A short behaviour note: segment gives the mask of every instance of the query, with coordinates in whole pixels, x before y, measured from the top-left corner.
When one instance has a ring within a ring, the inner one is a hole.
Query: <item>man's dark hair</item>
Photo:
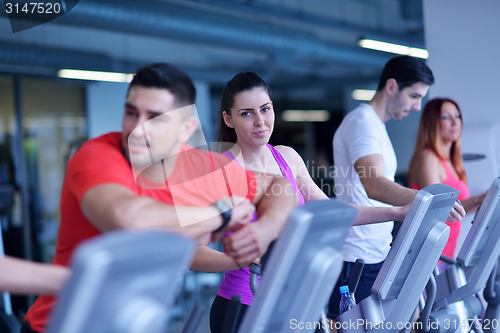
[[[166,89],[174,95],[177,107],[182,107],[194,104],[196,97],[196,89],[191,79],[186,73],[171,65],[166,63],[156,63],[142,67],[138,70],[130,84],[129,89],[135,86],[140,86],[148,88],[153,88]]]
[[[430,86],[434,83],[434,77],[432,72],[428,66],[420,59],[405,55],[401,56],[397,56],[388,61],[381,74],[377,91],[384,89],[387,81],[392,78],[398,83],[399,90],[402,90],[418,82],[422,82]]]

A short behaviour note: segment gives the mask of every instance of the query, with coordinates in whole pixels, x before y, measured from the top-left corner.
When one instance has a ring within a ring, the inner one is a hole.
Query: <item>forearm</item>
[[[170,231],[175,232],[187,237],[197,238],[210,233],[216,229],[221,225],[222,221],[219,211],[215,208],[210,206],[204,207],[186,207],[184,206],[178,207],[167,205],[146,197],[144,197],[144,204],[135,201],[135,206],[127,206],[126,202],[123,203],[124,212],[118,209],[119,213],[115,217],[115,221],[120,221],[117,227],[136,228],[142,229],[147,228],[153,228],[166,229]]]
[[[374,177],[372,178],[362,180],[363,185],[366,191],[369,198],[388,204],[396,206],[403,206],[411,202],[419,191],[405,187],[404,187],[395,182],[391,181],[384,177]]]
[[[205,245],[198,245],[193,261],[189,269],[193,271],[198,271],[208,273],[226,272],[227,271],[236,270],[240,268],[236,262],[229,256],[224,253],[220,252],[209,247]]]
[[[469,197],[471,198],[461,201],[461,202],[467,214],[475,212],[481,204],[484,199],[484,195],[476,195],[478,196]]]
[[[322,200],[328,200],[330,199],[311,179],[311,183],[307,184],[307,186],[303,186],[301,188],[299,183],[299,187],[306,203],[308,202]]]
[[[297,194],[293,189],[290,183],[284,178],[280,177],[275,179],[267,189],[263,197],[257,207],[257,214],[258,218],[257,222],[266,232],[271,241],[277,238],[287,221],[290,213],[298,204],[298,198]]]
[[[354,205],[358,210],[358,214],[357,214],[353,225],[362,225],[374,223],[378,223],[390,221],[403,221],[405,216],[404,211],[401,207],[370,207]]]
[[[81,207],[84,214],[99,230],[104,231],[119,229],[145,229],[156,228],[176,232],[185,236],[196,238],[205,235],[218,228],[223,221],[215,207],[183,207],[165,204],[145,196],[137,196],[128,190],[120,186],[112,184],[98,186],[87,191],[82,200]]]
[[[14,294],[57,294],[62,288],[70,273],[69,269],[65,267],[53,265],[36,263],[8,257],[4,257],[0,259],[0,265],[2,273],[0,275],[0,289],[9,291]]]
[[[257,221],[242,226],[234,230],[232,234],[222,239],[222,243],[225,248],[225,253],[232,257],[235,261],[241,265],[248,265],[264,254],[267,250],[271,242],[278,237],[286,222],[292,209],[297,205],[298,199],[290,184],[286,179],[280,177],[273,180],[274,181],[263,188],[262,182],[258,183],[260,194],[255,200],[260,201],[257,207]]]

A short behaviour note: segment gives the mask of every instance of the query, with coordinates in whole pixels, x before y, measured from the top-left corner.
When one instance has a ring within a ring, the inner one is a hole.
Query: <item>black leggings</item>
[[[210,316],[210,327],[211,333],[222,333],[224,323],[226,315],[229,309],[230,300],[224,298],[218,295],[217,295],[214,300],[211,307]],[[237,329],[238,329],[242,321],[244,315],[249,306],[247,305],[241,304],[241,310],[237,319]]]

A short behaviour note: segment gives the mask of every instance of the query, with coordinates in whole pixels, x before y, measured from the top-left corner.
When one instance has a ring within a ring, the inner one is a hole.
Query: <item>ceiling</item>
[[[81,0],[71,11],[52,22],[13,34],[6,16],[0,18],[0,71],[46,75],[53,75],[59,67],[133,72],[141,64],[156,61],[167,61],[184,69],[196,79],[210,82],[217,89],[239,71],[256,71],[272,86],[276,97],[306,101],[313,98],[325,100],[335,104],[344,86],[361,85],[376,81],[382,67],[392,55],[386,53],[362,49],[356,44],[361,37],[366,37],[420,47],[424,46],[421,0],[156,0]]]

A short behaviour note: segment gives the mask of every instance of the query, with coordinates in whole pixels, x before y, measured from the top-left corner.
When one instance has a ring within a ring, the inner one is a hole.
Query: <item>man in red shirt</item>
[[[198,126],[194,114],[195,88],[187,74],[168,64],[156,64],[140,68],[130,85],[126,100],[121,132],[110,133],[88,141],[78,150],[68,163],[61,196],[61,218],[54,264],[66,266],[74,249],[80,242],[110,230],[133,228],[156,228],[173,231],[191,238],[203,237],[214,231],[220,233],[221,228],[234,233],[224,239],[225,252],[241,265],[249,264],[266,251],[269,243],[277,237],[297,200],[287,181],[281,177],[254,173],[244,170],[237,163],[220,154],[194,149],[185,143]],[[27,313],[22,332],[43,332],[48,320],[48,315],[55,302],[54,296],[41,295]],[[256,204],[259,220],[250,224]]]

